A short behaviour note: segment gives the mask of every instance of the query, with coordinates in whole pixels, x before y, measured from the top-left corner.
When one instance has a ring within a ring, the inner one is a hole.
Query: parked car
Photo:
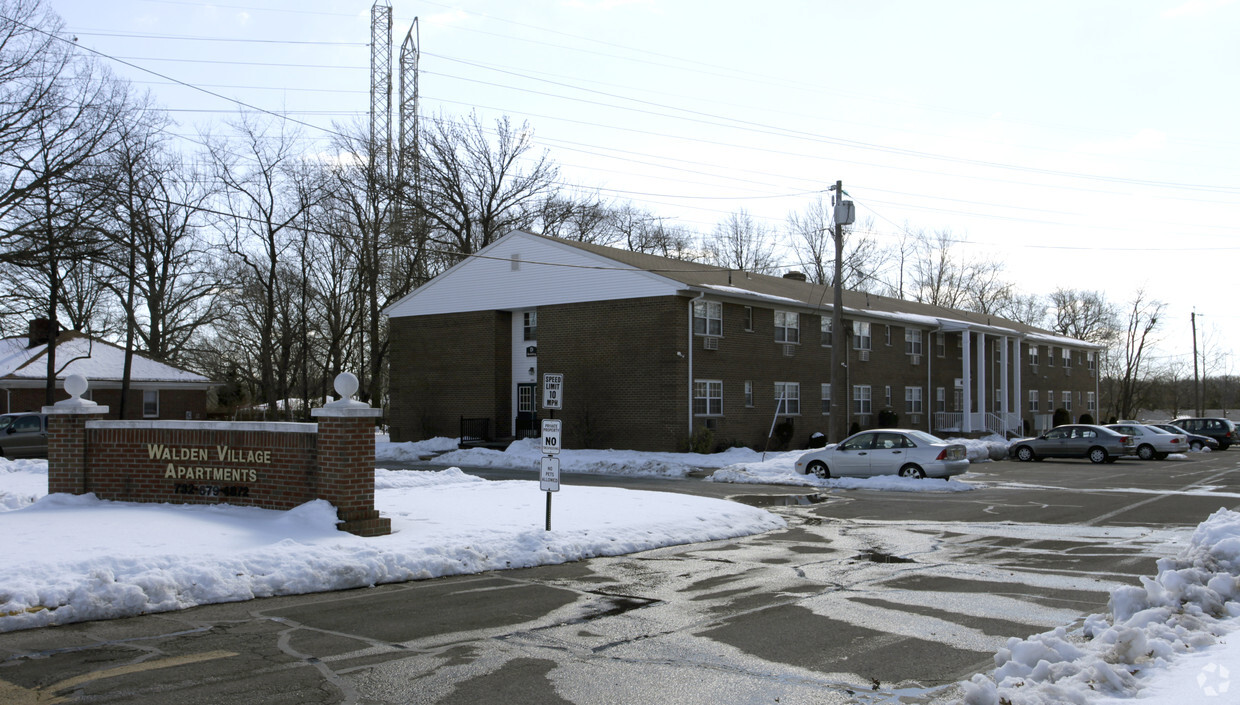
[[[802,474],[813,474],[821,478],[897,474],[903,477],[931,477],[944,479],[966,472],[969,465],[967,450],[963,444],[950,443],[923,431],[903,429],[876,429],[853,434],[834,446],[806,453],[795,462],[795,470]]]
[[[1219,450],[1220,446],[1217,440],[1211,437],[1191,433],[1173,424],[1153,424],[1154,426],[1172,433],[1186,434],[1190,450],[1199,451],[1204,449],[1215,450]]]
[[[1235,423],[1229,419],[1217,417],[1188,417],[1174,420],[1172,424],[1180,427],[1190,433],[1212,437],[1219,442],[1219,450],[1225,450],[1231,445],[1240,441]]]
[[[1154,426],[1130,422],[1122,422],[1115,424],[1108,424],[1107,427],[1120,433],[1133,436],[1138,457],[1144,460],[1162,460],[1172,453],[1180,453],[1185,452],[1189,449],[1187,435],[1182,433],[1172,433]]]
[[[1071,424],[1056,427],[1037,437],[1013,440],[1009,445],[1009,454],[1016,459],[1027,462],[1047,458],[1087,458],[1094,463],[1113,462],[1121,457],[1136,454],[1136,444],[1132,436],[1122,434],[1104,426],[1088,424]]]
[[[47,457],[47,417],[44,413],[30,413],[13,413],[0,415],[0,457],[13,458]]]

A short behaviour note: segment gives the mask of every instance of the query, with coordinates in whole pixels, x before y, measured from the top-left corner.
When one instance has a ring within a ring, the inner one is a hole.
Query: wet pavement
[[[762,535],[567,564],[330,593],[209,606],[168,614],[0,634],[0,702],[7,703],[594,703],[930,703],[951,701],[958,681],[993,667],[993,655],[1009,638],[1045,631],[1105,609],[1110,590],[1155,572],[1155,559],[1173,553],[1195,525],[1221,506],[1240,507],[1240,451],[1173,463],[1122,463],[1097,469],[1087,463],[989,464],[975,477],[982,489],[950,494],[822,490],[658,480],[668,486],[728,494],[782,515],[789,527]]]

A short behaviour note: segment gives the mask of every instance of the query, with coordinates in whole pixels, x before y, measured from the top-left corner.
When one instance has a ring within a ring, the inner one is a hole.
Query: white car
[[[904,429],[875,429],[852,435],[834,446],[806,453],[795,462],[795,471],[802,474],[813,474],[821,478],[897,474],[904,477],[932,477],[945,479],[966,472],[969,466],[966,447],[961,444],[950,443],[923,431]]]
[[[1113,430],[1133,437],[1136,445],[1136,453],[1142,460],[1162,460],[1172,453],[1185,453],[1190,450],[1187,435],[1173,433],[1151,425],[1135,423],[1117,423],[1106,426]]]

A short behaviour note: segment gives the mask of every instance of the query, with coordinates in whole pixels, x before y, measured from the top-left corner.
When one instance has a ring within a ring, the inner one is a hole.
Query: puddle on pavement
[[[748,495],[731,497],[733,501],[756,507],[781,506],[807,506],[826,502],[832,499],[831,495],[820,493],[805,495]]]
[[[880,563],[914,563],[915,561],[911,559],[892,555],[884,553],[875,549],[868,549],[852,559]]]

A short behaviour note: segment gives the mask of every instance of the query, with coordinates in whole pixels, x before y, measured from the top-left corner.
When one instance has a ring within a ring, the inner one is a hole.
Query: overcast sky
[[[895,243],[903,232],[948,230],[972,256],[997,258],[1022,292],[1045,295],[1058,286],[1103,290],[1113,303],[1127,304],[1139,289],[1168,304],[1161,353],[1191,362],[1190,311],[1197,309],[1201,344],[1230,352],[1240,341],[1240,296],[1233,281],[1240,272],[1240,85],[1240,2],[1225,0],[854,2],[680,0],[393,1],[395,47],[417,17],[421,52],[421,113],[426,116],[478,114],[486,122],[501,114],[529,123],[537,140],[562,166],[563,180],[645,208],[703,233],[741,207],[774,229],[838,179],[858,205],[858,220],[872,219],[880,242]],[[259,107],[289,114],[308,141],[327,142],[334,123],[366,123],[371,2],[244,0],[211,4],[181,0],[50,0],[81,45],[168,77],[163,79],[108,58],[113,70],[147,88],[181,123],[176,132],[188,136],[236,115],[236,103],[170,82],[176,80]],[[797,266],[792,252],[777,250],[781,263]]]

